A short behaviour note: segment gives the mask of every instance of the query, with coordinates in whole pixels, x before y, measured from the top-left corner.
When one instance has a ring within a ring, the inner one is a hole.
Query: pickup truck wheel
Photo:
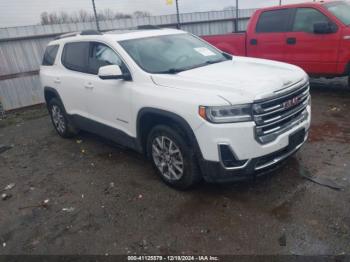
[[[50,100],[49,105],[49,111],[51,118],[52,123],[55,129],[60,136],[64,138],[70,138],[74,136],[78,133],[78,131],[72,124],[68,119],[67,115],[62,104],[58,99],[54,98]]]
[[[167,126],[160,125],[155,127],[150,133],[147,143],[147,150],[148,154],[152,160],[154,167],[164,182],[170,186],[180,190],[184,190],[193,186],[199,182],[201,178],[195,155],[192,149],[187,144],[184,138],[177,132],[173,129]]]

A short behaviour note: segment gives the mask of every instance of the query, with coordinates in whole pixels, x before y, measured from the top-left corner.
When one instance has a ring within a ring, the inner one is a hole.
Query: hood
[[[243,101],[249,103],[255,100],[270,96],[285,89],[289,88],[295,84],[302,81],[306,81],[307,77],[306,73],[299,67],[279,62],[266,60],[240,57],[234,57],[233,60],[206,66],[186,71],[173,75],[152,75],[152,79],[157,85],[162,86],[185,89],[189,90],[198,94],[205,92],[220,96],[233,104],[240,103]]]

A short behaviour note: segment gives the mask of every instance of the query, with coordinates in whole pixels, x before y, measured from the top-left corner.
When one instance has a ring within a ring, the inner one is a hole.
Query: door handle
[[[90,82],[89,82],[85,84],[84,87],[89,90],[93,89],[94,87],[92,83]]]
[[[258,40],[256,39],[251,39],[250,42],[251,45],[257,45],[258,44]]]
[[[289,45],[295,45],[297,43],[297,39],[295,37],[291,37],[286,39],[286,43]]]
[[[58,84],[62,83],[61,82],[60,78],[55,78],[54,81],[54,83]]]

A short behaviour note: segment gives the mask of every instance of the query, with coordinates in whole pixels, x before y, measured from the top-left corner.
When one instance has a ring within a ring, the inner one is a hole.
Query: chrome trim
[[[259,142],[264,144],[268,143],[263,141],[266,137],[271,135],[274,134],[276,138],[268,142],[270,142],[274,141],[277,137],[286,132],[292,129],[296,126],[307,120],[309,116],[309,114],[307,110],[307,108],[306,107],[303,113],[302,113],[300,117],[292,122],[290,122],[281,127],[280,130],[274,133],[267,134],[264,136],[260,136],[257,134],[258,143]],[[265,132],[267,132],[266,130]],[[257,131],[258,133],[258,130]]]
[[[294,84],[293,90],[289,90],[283,94],[270,96],[269,98],[255,101],[252,107],[253,111],[253,118],[256,125],[255,130],[255,137],[258,142],[262,144],[270,143],[283,133],[288,131],[304,121],[308,118],[307,107],[311,98],[310,93],[310,87],[309,82],[301,82],[296,88]],[[286,103],[288,103],[293,100],[289,107]],[[283,124],[282,122],[288,122]]]
[[[264,110],[262,109],[260,110],[265,112],[259,113],[257,111],[257,115],[255,115],[259,117],[263,117],[276,113],[281,112],[287,110],[283,107],[283,103],[270,108],[264,109]],[[299,104],[297,105],[303,104],[301,103],[305,101],[304,100],[308,98],[309,94],[309,89],[303,92],[303,93],[296,97],[299,101]],[[274,111],[271,111],[275,109],[279,109]]]
[[[307,106],[308,104],[308,100],[307,100],[303,102],[295,108],[288,111],[286,111],[286,113],[279,115],[278,119],[277,117],[276,117],[272,119],[268,119],[271,121],[266,120],[261,122],[256,121],[259,126],[257,127],[262,128],[268,127],[272,125],[277,124],[291,117],[292,116],[297,114],[304,110]],[[276,119],[273,121],[271,120]]]
[[[272,99],[282,97],[280,96],[288,95],[300,89],[301,89],[307,85],[309,85],[309,81],[308,80],[302,81],[305,79],[303,79],[289,86],[283,88],[274,92],[274,93],[271,97],[271,93],[267,93],[260,96],[260,98],[258,98],[257,97],[256,102],[261,102]]]
[[[219,161],[222,167],[226,170],[240,170],[246,168],[251,161],[251,159],[247,160],[246,159],[246,163],[244,165],[237,167],[226,167],[223,162],[221,153],[220,146],[228,146],[228,147],[236,160],[240,161],[244,161],[245,160],[238,160],[238,158],[232,149],[230,144],[226,143],[220,143],[216,146],[218,146],[219,157]]]
[[[308,136],[308,133],[306,133],[305,137],[303,142],[294,149],[291,151],[281,156],[277,157],[271,161],[263,165],[255,167],[255,171],[258,171],[266,168],[276,164],[287,158],[291,155],[295,153],[297,151],[304,145],[307,140]]]

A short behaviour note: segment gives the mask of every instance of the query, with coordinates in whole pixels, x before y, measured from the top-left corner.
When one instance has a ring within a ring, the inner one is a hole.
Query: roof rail
[[[54,38],[56,40],[66,38],[75,36],[79,34],[79,32],[71,32],[69,33],[63,34],[58,36]]]
[[[84,30],[79,34],[82,35],[101,35],[103,34],[99,31],[95,30]]]
[[[161,27],[154,25],[141,25],[137,26],[137,29],[140,30],[151,30],[162,29]]]
[[[80,32],[72,32],[60,35],[56,37],[55,36],[55,40],[71,37],[73,37],[79,35],[102,35],[102,33],[98,31],[94,30],[84,30]]]

